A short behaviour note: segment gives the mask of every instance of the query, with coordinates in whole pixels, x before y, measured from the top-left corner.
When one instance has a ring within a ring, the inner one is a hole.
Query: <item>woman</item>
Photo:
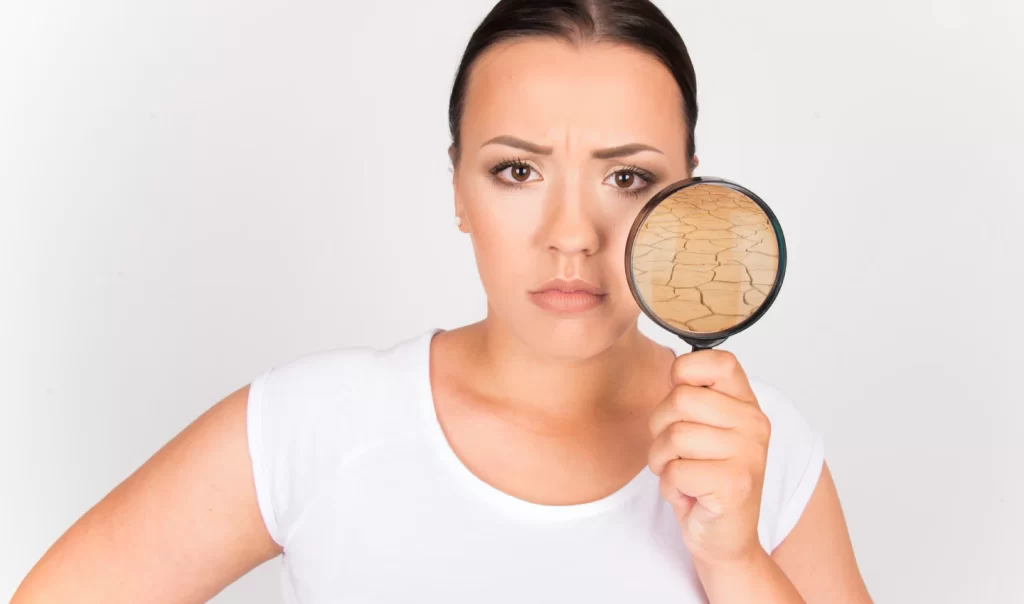
[[[255,566],[283,553],[284,600],[296,602],[868,602],[819,440],[780,393],[749,381],[731,353],[715,350],[677,355],[642,335],[620,262],[631,219],[659,186],[690,176],[696,165],[694,131],[697,115],[695,76],[684,44],[671,24],[650,2],[618,0],[501,0],[473,34],[453,86],[450,113],[455,223],[472,241],[488,303],[486,320],[462,328],[421,334],[387,350],[344,349],[307,356],[267,372],[211,408],[71,527],[27,576],[13,602],[203,602]]]

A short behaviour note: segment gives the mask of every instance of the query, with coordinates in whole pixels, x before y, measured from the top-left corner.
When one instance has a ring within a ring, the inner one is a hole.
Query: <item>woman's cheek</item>
[[[503,212],[481,212],[473,217],[472,235],[478,268],[485,287],[492,294],[503,294],[519,289],[527,289],[535,284],[529,282],[533,277],[527,274],[531,259],[535,256],[530,251],[530,233],[524,229],[520,217]]]
[[[628,277],[626,269],[625,255],[629,234],[635,219],[643,207],[643,200],[629,205],[621,214],[616,216],[613,226],[609,229],[608,244],[608,253],[610,264],[608,268],[608,287],[614,291],[617,299],[631,312],[640,310],[633,299],[628,283]]]

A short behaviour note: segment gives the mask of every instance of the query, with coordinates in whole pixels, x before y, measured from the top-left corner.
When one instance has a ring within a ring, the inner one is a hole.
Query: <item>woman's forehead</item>
[[[680,90],[668,68],[652,56],[628,46],[601,43],[577,45],[553,38],[530,38],[500,44],[483,53],[474,64],[468,85],[461,127],[462,142],[468,146],[498,135],[509,134],[544,144],[556,145],[573,131],[597,145],[643,142],[657,146],[665,151],[685,152],[686,127]]]

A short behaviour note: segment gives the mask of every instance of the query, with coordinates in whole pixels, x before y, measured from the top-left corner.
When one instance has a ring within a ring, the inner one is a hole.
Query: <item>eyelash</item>
[[[656,175],[644,169],[634,165],[631,165],[615,171],[613,174],[627,173],[642,178],[648,185],[636,190],[619,190],[619,193],[625,195],[632,197],[637,197],[645,191],[658,180]],[[503,160],[491,168],[490,167],[489,173],[498,184],[511,188],[521,188],[525,183],[511,183],[498,178],[497,174],[510,167],[525,167],[533,169],[531,165],[517,157]]]

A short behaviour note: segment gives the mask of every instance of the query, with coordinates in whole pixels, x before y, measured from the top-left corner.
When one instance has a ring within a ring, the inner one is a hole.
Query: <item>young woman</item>
[[[869,602],[819,440],[783,395],[764,384],[750,382],[736,357],[720,349],[677,355],[641,334],[621,263],[628,228],[639,209],[660,186],[690,176],[697,163],[694,134],[697,112],[695,75],[682,39],[657,8],[644,0],[501,0],[473,34],[455,80],[449,109],[456,227],[471,238],[488,302],[486,320],[457,329],[428,331],[386,350],[348,348],[305,356],[261,375],[198,418],[71,527],[33,568],[13,602],[204,602],[253,567],[281,554],[285,602],[509,602]]]

